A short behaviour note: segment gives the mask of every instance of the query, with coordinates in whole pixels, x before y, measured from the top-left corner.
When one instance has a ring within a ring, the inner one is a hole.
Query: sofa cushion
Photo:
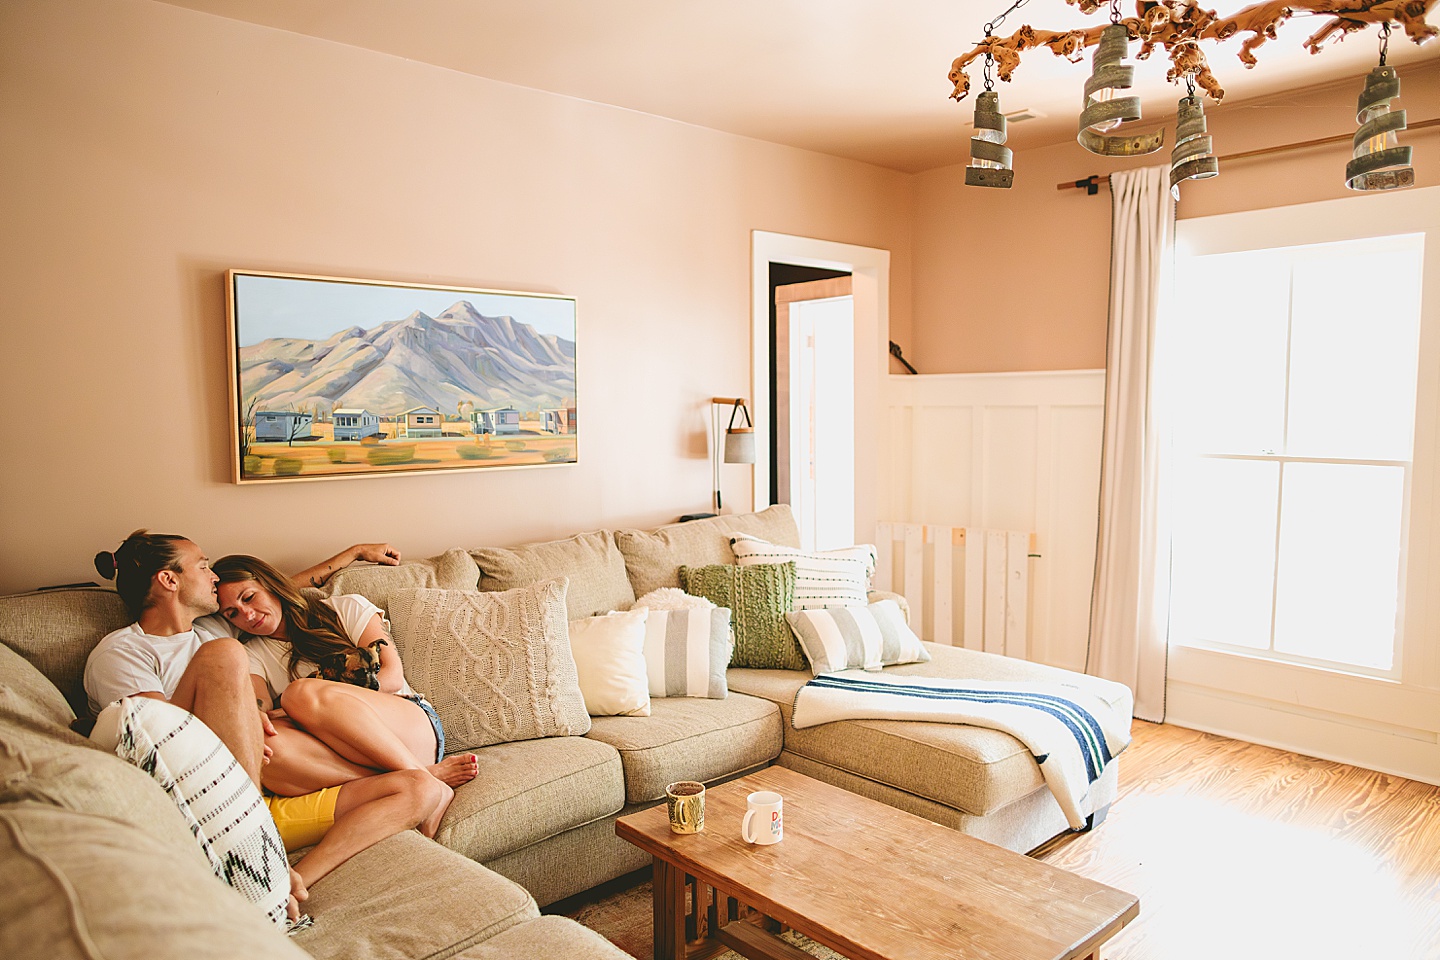
[[[91,650],[107,634],[134,621],[114,590],[92,587],[82,587],[43,591],[0,597],[0,641],[32,663],[64,696],[77,716],[89,716],[89,707],[82,680],[85,662]]]
[[[535,920],[513,926],[488,940],[459,954],[456,960],[533,960],[540,957],[555,957],[567,960],[630,960],[630,956],[596,932],[567,917],[547,914]]]
[[[636,598],[627,575],[625,562],[609,531],[595,531],[556,541],[528,544],[511,548],[487,548],[472,550],[471,555],[479,568],[479,590],[499,591],[528,586],[541,581],[561,577],[568,578],[567,602],[568,618],[574,620],[629,608]]]
[[[963,725],[912,721],[845,720],[796,731],[791,725],[795,693],[811,676],[799,671],[730,669],[728,678],[731,689],[766,698],[780,707],[786,729],[785,751],[977,816],[985,816],[1044,786],[1043,776],[1028,749],[1016,739],[999,731]],[[932,661],[884,668],[885,675],[1032,681],[1058,680],[1084,684],[1089,678],[1069,671],[1017,659],[926,642]],[[1118,712],[1131,709],[1127,698],[1115,699],[1115,685],[1106,682],[1095,688]]]
[[[0,803],[33,801],[80,813],[94,814],[131,824],[166,847],[169,856],[199,865],[209,872],[209,864],[177,810],[161,788],[146,774],[104,750],[85,737],[46,722],[38,724],[28,717],[0,715]]]
[[[596,718],[587,738],[607,743],[619,752],[624,768],[624,781],[627,803],[643,803],[662,799],[667,785],[678,780],[715,781],[770,762],[781,753],[784,737],[779,713],[774,705],[756,697],[732,695],[723,700],[684,698],[652,699],[650,718],[615,717]]]
[[[203,859],[176,858],[167,844],[141,828],[105,817],[31,802],[0,805],[0,877],[5,896],[0,897],[0,957],[82,958],[101,957],[114,960],[203,960],[239,957],[264,957],[270,960],[305,960],[307,953],[292,943],[254,907],[213,876]]]
[[[306,589],[307,594],[318,597],[328,597],[346,594],[360,594],[383,610],[388,610],[392,593],[400,589],[428,588],[450,590],[476,590],[479,572],[469,553],[460,549],[453,549],[431,558],[406,561],[394,566],[362,563],[349,566],[333,574],[322,587]]]
[[[590,725],[569,644],[564,578],[504,592],[451,591],[431,589],[400,589],[390,595],[390,618],[408,682],[431,701],[445,730],[447,751],[454,752],[495,743],[552,736],[582,735]]]
[[[436,840],[474,860],[484,862],[617,812],[623,806],[625,792],[621,761],[615,750],[601,742],[579,737],[541,739],[494,745],[475,751],[479,771],[474,780],[460,786],[441,823]]]
[[[807,666],[804,654],[784,616],[793,607],[795,563],[744,566],[714,565],[698,568],[680,567],[680,579],[687,592],[707,598],[719,606],[731,609],[731,622],[734,634],[734,646],[730,662],[734,666],[787,669],[803,669]]]
[[[777,504],[755,513],[728,515],[663,526],[651,532],[631,529],[614,531],[615,544],[623,556],[626,569],[636,597],[662,587],[681,587],[678,572],[680,566],[698,567],[715,564],[731,564],[735,560],[728,538],[737,533],[750,534],[778,544],[799,547],[799,533],[789,504]]]
[[[414,960],[442,960],[539,915],[533,898],[520,886],[413,831],[403,831],[357,854],[313,886],[303,909],[315,922],[290,939],[318,960],[377,960],[402,957]]]
[[[68,702],[58,689],[30,662],[7,646],[0,644],[0,716],[25,716],[35,721],[51,724],[66,729],[75,716]]]

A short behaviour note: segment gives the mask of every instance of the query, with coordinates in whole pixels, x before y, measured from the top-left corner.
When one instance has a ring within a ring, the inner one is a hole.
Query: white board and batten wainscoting
[[[1094,564],[1104,397],[1103,370],[1024,373],[889,376],[886,383],[878,500],[882,520],[891,521],[897,546],[895,592],[906,593],[904,579],[932,584],[937,542],[943,542],[952,577],[950,628],[935,629],[934,589],[926,589],[912,616],[928,639],[975,647],[978,627],[980,648],[1076,670],[1084,668]],[[1001,603],[1020,563],[1027,581],[1023,607],[1011,599],[1009,613],[991,608],[989,618],[964,598],[992,594]],[[921,550],[912,530],[909,552],[924,565],[923,573],[903,561],[906,524],[932,527]],[[952,530],[967,530],[962,547]],[[992,575],[984,575],[987,554]]]
[[[1105,374],[1103,370],[1020,373],[889,376],[883,378],[877,485],[877,543],[889,588],[913,600],[912,622],[924,638],[1012,655],[1082,672],[1085,664],[1095,557]],[[1440,697],[1427,675],[1403,684],[1246,658],[1225,651],[1173,646],[1167,685],[1167,722],[1428,782],[1440,783]],[[1003,592],[1015,579],[1016,551],[1025,549],[1022,606]],[[949,578],[950,591],[936,590],[938,544],[939,579]],[[995,547],[987,562],[976,548],[982,542]],[[1411,656],[1430,668],[1429,653]],[[977,593],[976,564],[993,568],[980,574]]]

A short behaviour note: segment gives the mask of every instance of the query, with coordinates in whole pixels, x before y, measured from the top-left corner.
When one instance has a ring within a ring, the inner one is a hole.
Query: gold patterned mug
[[[700,832],[704,829],[705,786],[701,783],[696,781],[678,781],[666,787],[667,805],[671,831],[680,834],[692,834]]]

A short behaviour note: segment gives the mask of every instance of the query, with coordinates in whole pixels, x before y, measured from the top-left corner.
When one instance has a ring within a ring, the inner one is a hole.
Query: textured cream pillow
[[[498,743],[552,736],[584,735],[590,727],[569,642],[565,598],[567,580],[560,578],[517,589],[495,592],[402,589],[392,592],[388,612],[408,683],[432,702],[445,730],[448,753]]]
[[[587,713],[591,716],[649,716],[651,711],[645,651],[647,609],[635,610],[569,621],[569,640]]]

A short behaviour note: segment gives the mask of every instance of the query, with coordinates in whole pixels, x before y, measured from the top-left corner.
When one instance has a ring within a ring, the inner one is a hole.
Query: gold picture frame
[[[578,462],[576,387],[576,299],[552,294],[232,269],[226,273],[233,481],[244,484],[572,464]]]

